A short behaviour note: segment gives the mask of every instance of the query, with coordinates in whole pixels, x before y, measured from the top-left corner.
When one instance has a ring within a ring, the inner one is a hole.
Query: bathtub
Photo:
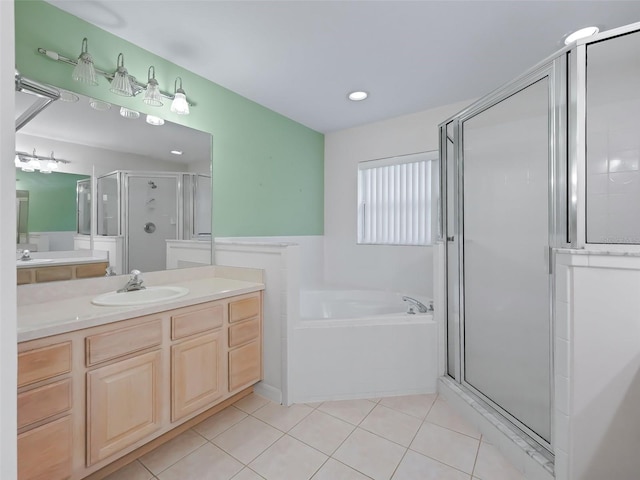
[[[427,393],[435,393],[436,387],[438,358],[437,346],[438,330],[432,314],[408,314],[401,294],[369,290],[320,289],[300,291],[300,317],[294,326],[293,358],[290,364],[292,369],[293,397],[295,403]],[[429,300],[418,298],[425,304]]]

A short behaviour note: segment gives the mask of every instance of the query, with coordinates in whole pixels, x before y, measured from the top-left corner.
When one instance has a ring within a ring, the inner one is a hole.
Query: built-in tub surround
[[[262,270],[211,266],[159,272],[152,272],[145,274],[145,285],[171,285],[187,288],[190,293],[174,300],[143,305],[111,307],[92,305],[91,300],[101,294],[121,288],[128,280],[129,276],[116,276],[105,278],[58,282],[35,285],[25,285],[18,288],[18,342],[40,338],[118,321],[167,310],[215,300],[233,295],[238,295],[258,291],[264,289]]]
[[[408,314],[400,294],[374,291],[333,290],[317,291],[307,291],[301,293],[301,317],[293,325],[293,357],[290,361],[293,382],[293,397],[295,403],[427,393],[435,392],[438,373],[438,326],[431,314]],[[428,303],[428,299],[420,298],[423,303]]]

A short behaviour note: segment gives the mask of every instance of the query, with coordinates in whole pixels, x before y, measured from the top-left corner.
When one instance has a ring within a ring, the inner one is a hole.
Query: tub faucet
[[[426,313],[433,310],[433,305],[430,305],[430,308],[429,308],[419,301],[411,297],[407,296],[402,296],[402,300],[409,304],[408,310],[407,314],[416,314],[415,310],[417,307],[418,313]]]
[[[143,281],[140,270],[135,269],[131,271],[131,276],[125,286],[116,291],[119,293],[134,291],[145,289],[146,287],[142,285]]]
[[[30,251],[27,249],[26,249],[22,251],[21,260],[26,261],[31,260]]]

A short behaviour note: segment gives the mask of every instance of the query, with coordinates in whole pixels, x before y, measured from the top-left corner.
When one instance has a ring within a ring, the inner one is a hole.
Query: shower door
[[[551,81],[548,71],[525,80],[459,119],[461,148],[458,169],[459,182],[460,260],[461,374],[462,383],[520,428],[543,445],[551,444],[551,290],[550,253],[552,198],[550,185],[552,166],[552,134]]]
[[[150,176],[127,174],[125,183],[127,216],[126,223],[127,232],[125,236],[127,256],[127,271],[134,269],[144,272],[166,270],[166,240],[178,238],[179,213],[178,192],[178,176]]]

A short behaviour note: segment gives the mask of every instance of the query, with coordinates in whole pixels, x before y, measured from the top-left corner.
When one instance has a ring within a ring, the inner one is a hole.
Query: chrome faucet
[[[131,271],[131,276],[125,286],[116,291],[119,293],[134,291],[145,289],[146,287],[142,285],[143,281],[140,270],[135,269]]]
[[[408,314],[416,314],[415,310],[417,307],[418,313],[426,313],[433,310],[433,304],[430,304],[429,307],[425,306],[424,304],[417,300],[411,297],[407,296],[402,296],[402,300],[409,303]]]
[[[26,249],[22,251],[22,254],[19,260],[26,261],[33,259],[30,257],[30,251],[27,249]]]

